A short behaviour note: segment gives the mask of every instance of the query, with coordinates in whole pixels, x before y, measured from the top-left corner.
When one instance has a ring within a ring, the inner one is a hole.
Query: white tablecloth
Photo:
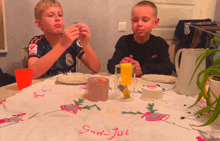
[[[120,141],[134,141],[138,140],[157,141],[163,140],[164,141],[202,141],[202,138],[212,138],[208,135],[214,130],[220,130],[219,126],[214,124],[204,127],[193,127],[189,124],[201,125],[207,121],[207,115],[194,116],[195,112],[202,107],[205,103],[201,102],[193,108],[188,109],[188,107],[196,101],[196,97],[193,97],[177,94],[173,89],[175,85],[159,83],[160,86],[165,89],[162,100],[154,100],[144,101],[140,99],[142,89],[143,85],[152,84],[157,84],[150,82],[141,80],[140,78],[137,78],[135,89],[135,93],[131,93],[132,100],[123,102],[116,99],[110,99],[107,101],[92,102],[82,98],[82,97],[87,91],[87,85],[66,85],[57,83],[56,78],[61,75],[58,75],[24,89],[15,95],[9,98],[4,101],[0,102],[0,141],[86,141],[84,140],[97,141],[111,140]],[[114,96],[114,89],[113,87],[114,75],[89,75],[90,77],[99,76],[108,78],[110,80],[109,97]],[[158,110],[152,115],[150,115],[148,110],[149,104],[154,104],[154,110]],[[65,109],[71,109],[69,111]]]

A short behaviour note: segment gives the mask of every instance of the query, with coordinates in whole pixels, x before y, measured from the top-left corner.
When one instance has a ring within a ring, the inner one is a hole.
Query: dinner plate
[[[144,80],[153,82],[162,83],[175,83],[176,81],[176,77],[167,75],[163,75],[151,74],[145,74],[147,75],[143,75],[140,77]]]
[[[81,74],[67,74],[69,75],[64,75],[57,77],[57,78],[56,80],[61,83],[68,84],[84,84],[88,82],[88,80],[89,76]]]

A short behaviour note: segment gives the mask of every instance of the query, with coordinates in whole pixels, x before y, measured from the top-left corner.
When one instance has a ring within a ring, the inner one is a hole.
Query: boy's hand
[[[133,59],[133,55],[130,55],[129,58],[132,59]]]
[[[120,62],[120,64],[128,63],[132,63],[131,62],[133,59],[133,55],[131,55],[128,57],[123,58]]]
[[[79,38],[79,24],[75,24],[69,27],[64,31],[62,35],[62,39],[60,43],[63,47],[67,49],[68,48],[69,48],[76,39]]]
[[[130,63],[132,59],[128,57],[123,58],[120,62],[120,64],[129,63]]]
[[[136,74],[137,76],[141,76],[143,74],[142,70],[138,61],[134,60],[133,59],[130,63],[134,66],[136,67]]]
[[[83,47],[89,43],[90,36],[91,34],[89,28],[86,24],[79,24],[79,39]]]

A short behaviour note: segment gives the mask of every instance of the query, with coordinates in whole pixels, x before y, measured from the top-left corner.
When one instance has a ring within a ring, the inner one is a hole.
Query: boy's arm
[[[174,70],[174,63],[173,65],[169,58],[165,57],[162,57],[160,60],[160,62],[156,64],[151,64],[147,63],[142,66],[141,67],[141,68],[143,72],[143,74],[158,74],[171,75],[173,70]]]
[[[28,68],[33,69],[33,78],[38,78],[47,72],[52,66],[59,58],[65,51],[67,48],[71,46],[72,42],[78,38],[79,37],[79,33],[77,25],[73,25],[69,27],[63,32],[63,33],[61,41],[55,46],[54,45],[53,49],[46,54],[40,58],[34,57],[29,58],[28,61]]]
[[[138,61],[132,59],[130,63],[134,66],[136,67],[136,76],[138,76],[138,77],[142,75],[143,75],[142,69]]]
[[[118,41],[115,47],[115,51],[111,59],[108,60],[107,68],[109,72],[109,73],[114,74],[115,72],[115,65],[122,63],[125,63],[123,59],[124,58],[127,56],[123,53],[127,52],[123,49],[123,45],[124,46],[126,45],[123,43],[127,43],[125,42],[125,38],[123,35]]]
[[[55,47],[49,52],[47,54],[40,58],[34,57],[29,58],[28,61],[28,68],[33,69],[33,78],[38,78],[47,72],[52,66],[59,58],[65,50],[66,49],[60,46],[56,46],[58,47]]]
[[[98,73],[100,71],[101,65],[99,60],[97,56],[91,47],[88,42],[89,42],[90,36],[90,31],[87,25],[85,24],[79,24],[79,29],[80,33],[79,34],[79,38],[80,42],[83,47],[84,51],[84,53],[81,58],[81,61],[92,71],[96,73]]]
[[[164,41],[166,40],[163,40],[159,41],[161,40],[157,41],[160,42],[154,47],[158,46],[159,50],[158,54],[155,56],[157,59],[158,60],[157,63],[148,63],[153,61],[151,61],[147,62],[143,65],[141,67],[143,74],[159,74],[170,75],[172,74],[172,70],[176,69],[175,68],[174,65],[170,60],[168,51],[169,45]],[[152,58],[150,58],[148,59],[153,59],[153,55]]]
[[[97,56],[89,44],[83,46],[84,50],[84,54],[82,55],[81,60],[90,70],[96,73],[98,73],[100,71],[101,65],[99,60]]]

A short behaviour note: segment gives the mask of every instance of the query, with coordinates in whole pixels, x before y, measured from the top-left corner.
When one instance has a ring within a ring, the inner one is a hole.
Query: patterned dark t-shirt
[[[84,53],[83,49],[79,40],[78,39],[73,42],[73,43],[59,58],[53,65],[44,75],[55,75],[63,72],[75,72],[76,70],[75,65],[76,67],[76,58],[77,56],[80,60]],[[29,46],[29,52],[28,59],[32,57],[36,57],[40,58],[52,50],[52,48],[50,44],[47,41],[44,35],[40,35],[42,36],[36,36],[30,41]]]

